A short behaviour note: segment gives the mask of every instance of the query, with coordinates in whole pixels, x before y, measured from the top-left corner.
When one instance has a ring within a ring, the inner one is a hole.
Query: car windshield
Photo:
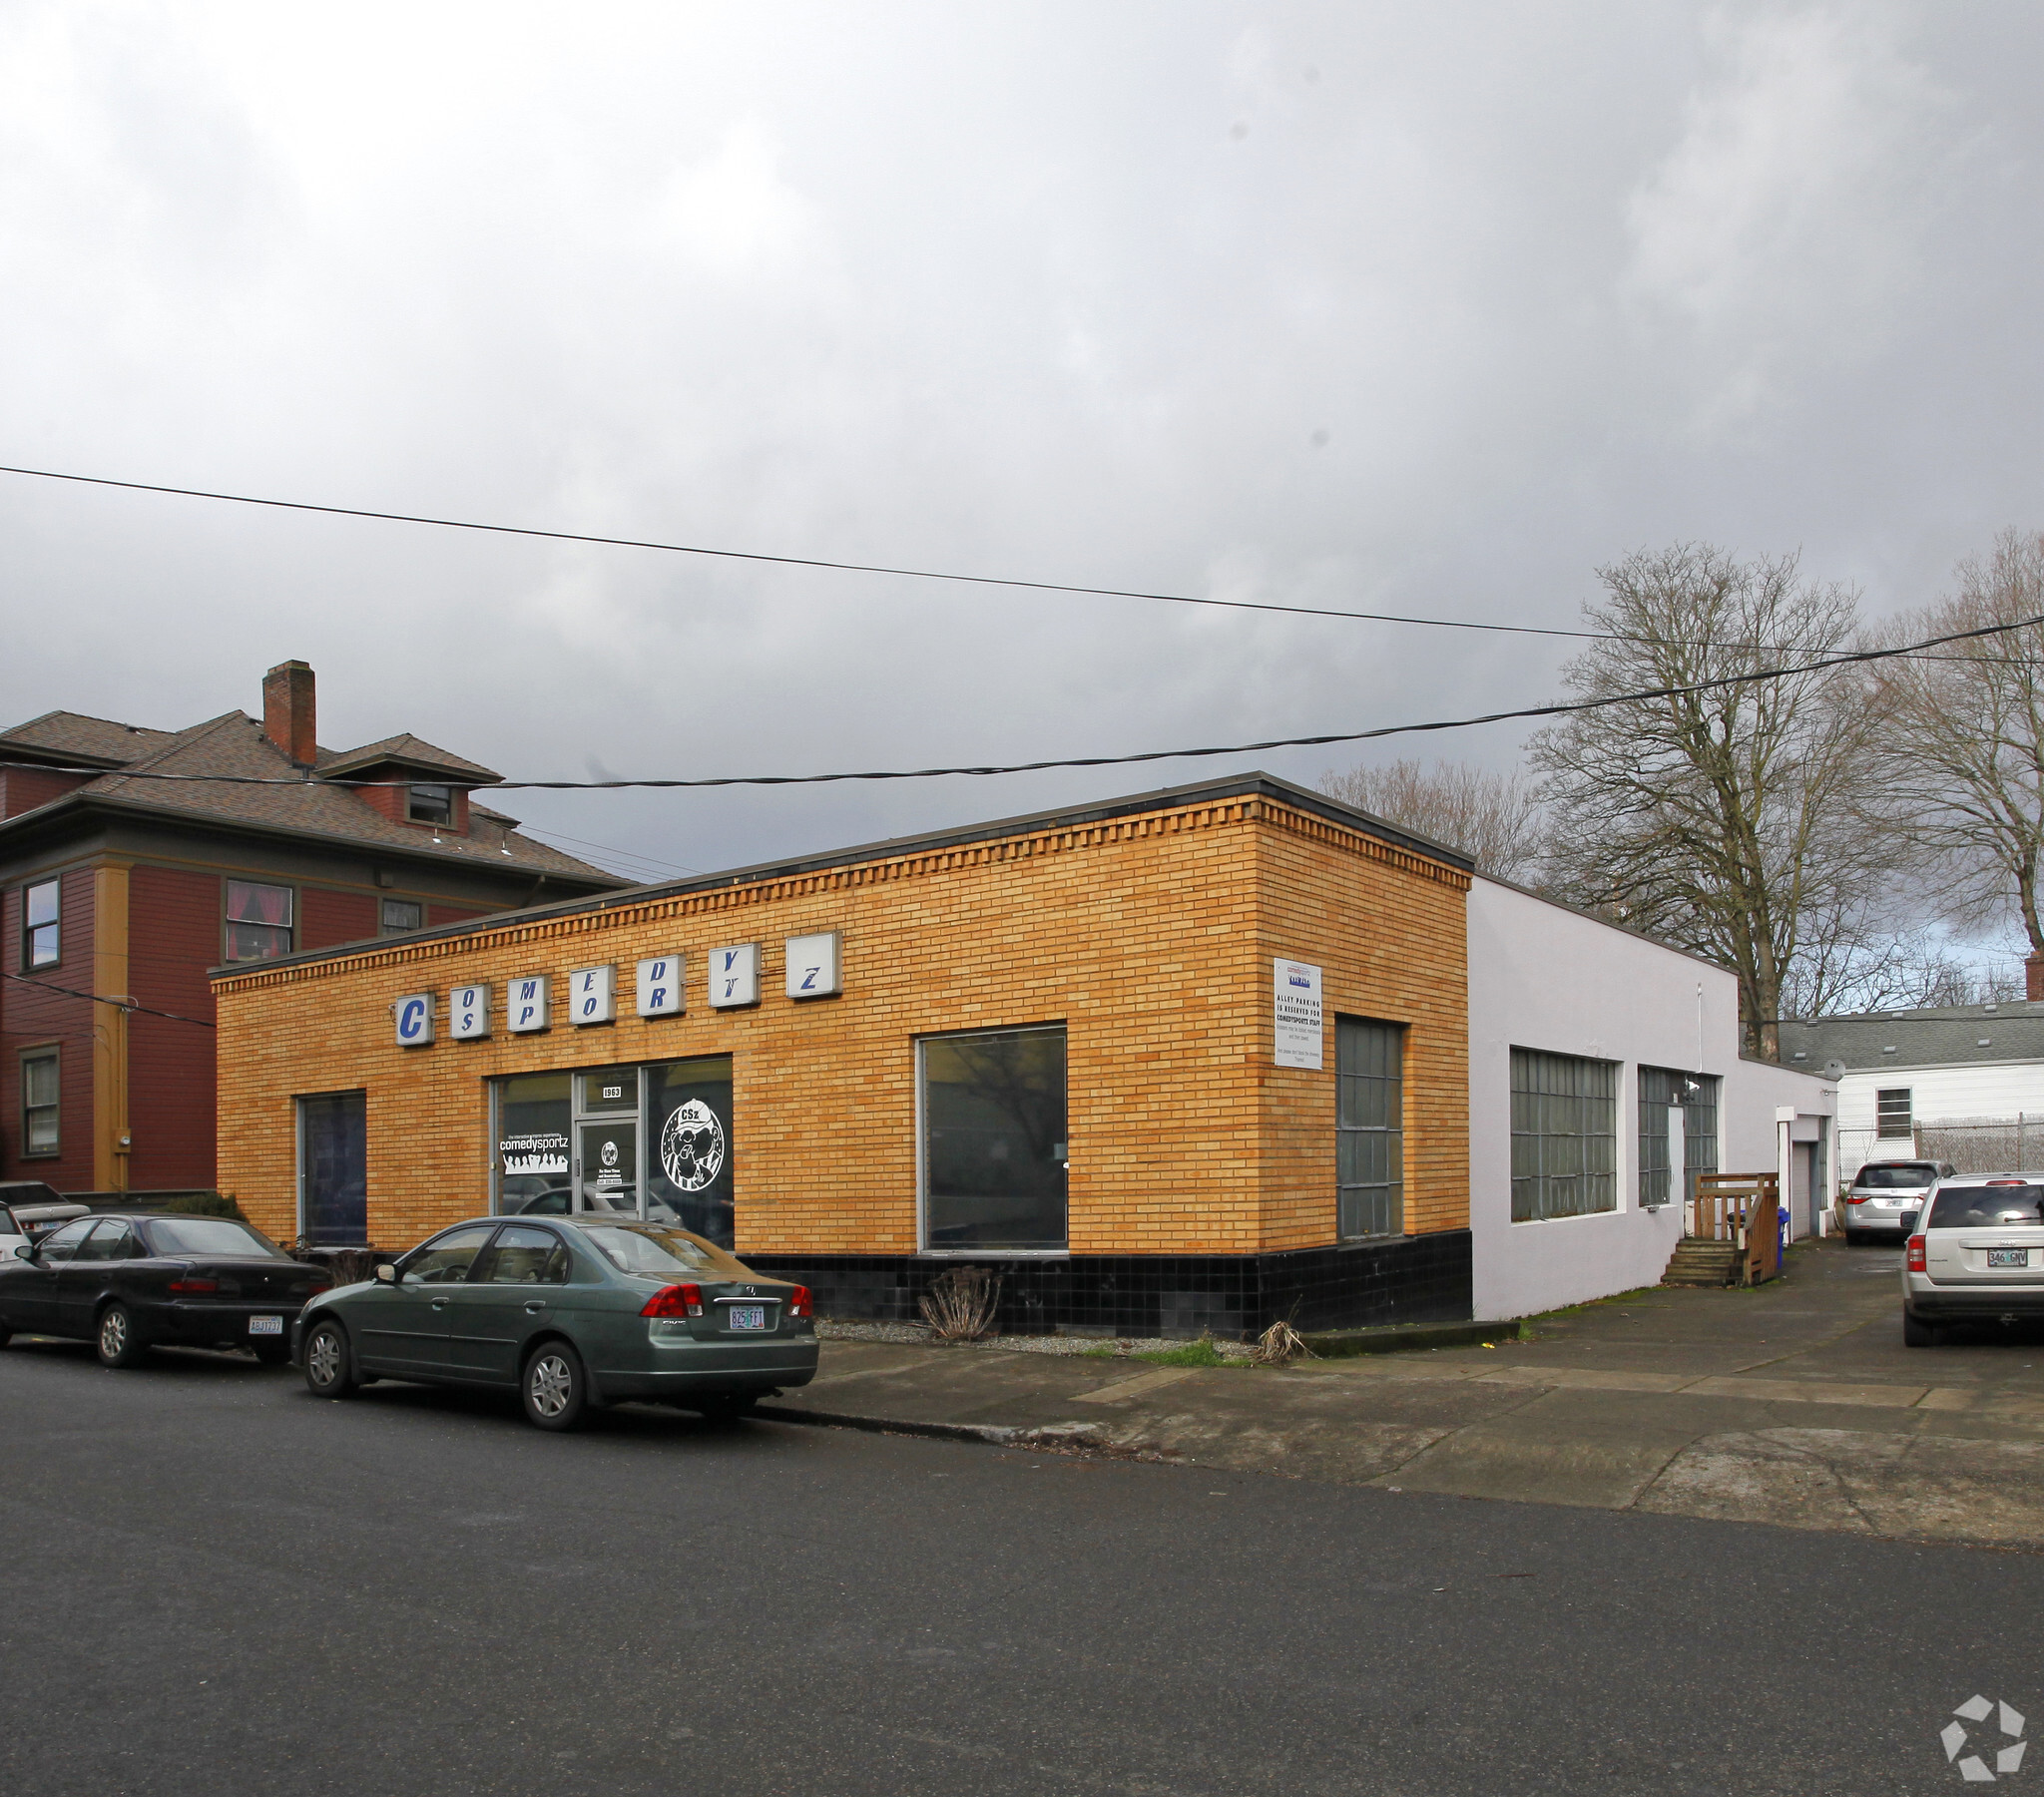
[[[1927,1163],[1909,1163],[1894,1165],[1876,1165],[1863,1167],[1854,1182],[1863,1189],[1918,1189],[1928,1186],[1935,1176],[1935,1168]]]
[[[159,1254],[192,1254],[288,1259],[279,1249],[245,1224],[230,1219],[213,1217],[177,1217],[152,1220],[146,1227],[152,1248]]]
[[[2025,1183],[2013,1183],[1972,1186],[1947,1186],[1936,1195],[1926,1228],[1948,1228],[2035,1224],[2044,1221],[2044,1186]]]
[[[581,1233],[616,1267],[624,1272],[669,1279],[680,1273],[710,1273],[741,1279],[755,1276],[741,1262],[699,1237],[682,1230],[654,1225],[586,1227]]]

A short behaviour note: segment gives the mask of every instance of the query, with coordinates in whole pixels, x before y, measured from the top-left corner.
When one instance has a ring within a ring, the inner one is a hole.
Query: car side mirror
[[[17,1246],[14,1251],[17,1258],[25,1260],[34,1260],[36,1256],[36,1249],[34,1243],[24,1243]]]
[[[374,1277],[379,1283],[396,1284],[399,1278],[398,1272],[394,1265],[388,1264],[378,1264],[374,1270]]]

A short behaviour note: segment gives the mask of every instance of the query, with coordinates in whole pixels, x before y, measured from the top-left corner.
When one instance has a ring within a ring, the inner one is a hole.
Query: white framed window
[[[21,1057],[22,1132],[22,1158],[54,1156],[60,1153],[60,1050],[52,1046],[25,1051]]]
[[[61,954],[61,879],[54,878],[24,887],[22,895],[23,907],[21,965],[27,971],[57,965]]]
[[[1876,1091],[1877,1136],[1883,1139],[1913,1138],[1913,1089],[1886,1089]]]
[[[262,961],[287,955],[292,952],[294,925],[294,894],[291,888],[232,880],[226,881],[226,962]]]
[[[1067,1033],[1062,1024],[923,1038],[916,1042],[920,1194],[923,1246],[930,1252],[1064,1253],[1068,1251]]]
[[[1511,1218],[1516,1222],[1609,1212],[1617,1208],[1617,1063],[1512,1047],[1511,1052]]]

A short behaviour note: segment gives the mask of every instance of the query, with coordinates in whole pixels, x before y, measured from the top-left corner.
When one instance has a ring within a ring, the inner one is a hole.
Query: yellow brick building
[[[908,1316],[930,1277],[962,1259],[1002,1270],[1007,1326],[1129,1333],[1248,1332],[1280,1315],[1315,1327],[1469,1315],[1466,862],[1315,793],[1255,775],[509,914],[219,975],[220,1182],[270,1235],[403,1249],[442,1225],[489,1210],[639,1207],[724,1239],[761,1270],[800,1274],[828,1315]]]

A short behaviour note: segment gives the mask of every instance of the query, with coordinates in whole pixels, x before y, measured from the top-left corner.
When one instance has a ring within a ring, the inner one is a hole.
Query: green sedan
[[[591,1216],[474,1219],[446,1228],[364,1282],[327,1291],[306,1304],[292,1331],[292,1357],[314,1395],[341,1399],[375,1378],[518,1390],[527,1419],[544,1430],[571,1430],[595,1407],[628,1400],[673,1404],[719,1419],[744,1415],[761,1397],[811,1381],[818,1359],[811,1297],[806,1287],[761,1277],[714,1244],[674,1226],[599,1213]]]

